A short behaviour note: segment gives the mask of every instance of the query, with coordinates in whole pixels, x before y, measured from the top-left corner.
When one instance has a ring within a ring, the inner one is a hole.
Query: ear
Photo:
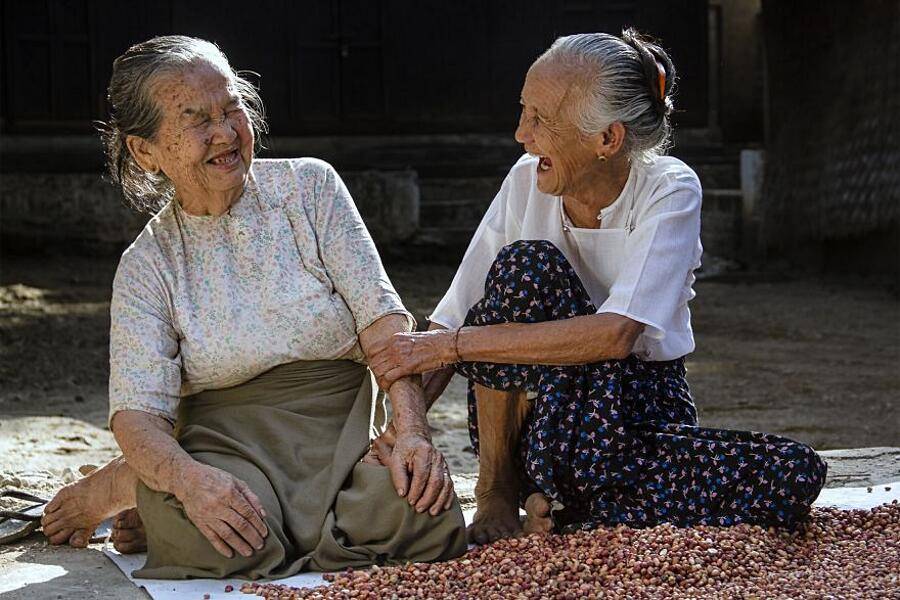
[[[146,139],[142,137],[134,135],[128,135],[126,138],[126,145],[132,157],[139,166],[145,171],[151,173],[158,173],[160,169],[159,161],[156,159],[153,144]]]
[[[624,144],[626,131],[624,125],[619,122],[614,122],[604,131],[598,135],[596,139],[595,152],[598,156],[604,156],[607,158],[611,158],[621,150]]]

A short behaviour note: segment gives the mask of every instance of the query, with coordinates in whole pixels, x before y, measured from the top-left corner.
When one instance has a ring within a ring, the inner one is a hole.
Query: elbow
[[[628,357],[632,352],[634,343],[628,343],[622,339],[612,345],[608,353],[609,359],[622,360]]]
[[[644,327],[644,325],[629,318],[616,315],[616,323],[610,328],[609,333],[606,356],[609,359],[621,360],[627,358],[632,354],[634,346]]]

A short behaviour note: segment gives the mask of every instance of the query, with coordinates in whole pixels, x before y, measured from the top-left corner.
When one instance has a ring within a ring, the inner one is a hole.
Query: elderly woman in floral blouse
[[[213,43],[171,35],[135,45],[115,61],[109,92],[113,113],[105,137],[112,175],[134,206],[157,213],[122,257],[114,282],[111,309],[110,425],[124,455],[86,478],[63,489],[48,505],[42,526],[51,543],[84,546],[97,523],[118,513],[113,539],[120,551],[148,550],[147,564],[135,575],[156,578],[285,576],[304,569],[329,570],[378,562],[441,560],[465,552],[465,530],[445,461],[430,441],[419,376],[400,378],[390,386],[395,444],[385,466],[364,458],[371,439],[380,432],[383,401],[364,362],[375,343],[411,328],[413,321],[391,285],[367,231],[342,181],[329,165],[316,159],[254,160],[254,142],[263,124],[261,103],[252,86],[237,75]]]

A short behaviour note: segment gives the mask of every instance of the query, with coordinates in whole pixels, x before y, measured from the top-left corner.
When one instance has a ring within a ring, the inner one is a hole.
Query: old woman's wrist
[[[458,348],[460,328],[449,330],[444,330],[443,335],[445,340],[441,360],[441,367],[455,364],[461,361]]]
[[[169,489],[167,490],[177,498],[182,501],[186,490],[190,489],[194,484],[192,483],[197,469],[201,464],[189,456],[176,458],[171,463]]]

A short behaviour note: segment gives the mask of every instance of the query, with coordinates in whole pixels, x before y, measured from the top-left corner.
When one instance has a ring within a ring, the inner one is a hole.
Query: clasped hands
[[[406,498],[419,513],[428,510],[432,516],[450,508],[453,500],[453,483],[444,457],[433,445],[427,431],[398,431],[392,422],[385,433],[373,441],[371,451],[364,457],[365,462],[387,466],[399,495]],[[442,391],[453,372],[442,367],[458,359],[455,352],[455,331],[434,330],[428,332],[396,333],[375,343],[372,348],[369,365],[380,387],[386,391],[400,378],[424,372],[424,399],[427,407]]]
[[[426,373],[452,364],[459,361],[456,343],[457,343],[458,330],[436,329],[423,332],[406,332],[396,333],[375,343],[372,348],[369,364],[381,389],[388,390],[398,379],[414,374]]]

